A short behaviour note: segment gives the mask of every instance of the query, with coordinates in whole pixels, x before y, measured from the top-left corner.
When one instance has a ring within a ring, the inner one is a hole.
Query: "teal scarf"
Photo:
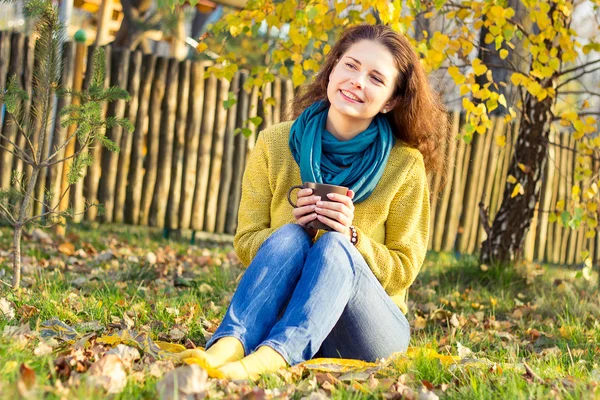
[[[367,129],[348,141],[340,141],[325,129],[329,107],[324,102],[320,101],[305,109],[292,125],[290,133],[289,144],[293,156],[300,168],[302,182],[313,182],[345,186],[355,192],[354,204],[364,200],[373,192],[383,173],[391,150],[395,142],[389,123],[386,118],[381,115],[376,116]]]

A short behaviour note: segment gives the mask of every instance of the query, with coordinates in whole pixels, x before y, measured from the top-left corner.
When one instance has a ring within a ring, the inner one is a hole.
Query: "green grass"
[[[444,356],[458,356],[460,351],[471,352],[459,364],[448,365],[422,351],[410,361],[394,360],[366,381],[345,381],[323,386],[323,373],[307,371],[286,378],[275,374],[263,377],[256,386],[240,385],[227,387],[223,382],[211,381],[209,397],[235,396],[251,391],[271,397],[283,394],[298,399],[316,391],[336,399],[392,398],[392,394],[405,389],[416,395],[425,387],[431,387],[440,398],[478,399],[581,398],[600,398],[600,299],[596,275],[591,282],[576,276],[576,270],[528,263],[503,268],[491,266],[483,271],[473,256],[457,257],[446,253],[431,253],[411,290],[409,319],[413,328],[411,346],[433,350]],[[69,398],[104,399],[108,395],[87,381],[87,369],[95,359],[91,347],[95,337],[78,353],[72,344],[56,343],[51,354],[35,355],[42,322],[55,317],[83,333],[85,326],[80,324],[95,322],[98,336],[132,323],[135,330],[148,332],[151,338],[172,341],[172,328],[181,329],[185,335],[180,342],[203,347],[207,336],[223,316],[242,270],[232,257],[232,246],[205,242],[190,245],[190,235],[167,240],[160,229],[113,225],[87,224],[69,228],[66,240],[77,250],[94,248],[98,252],[112,250],[116,258],[103,262],[96,261],[95,256],[70,258],[58,250],[59,240],[51,246],[24,240],[23,252],[34,266],[24,277],[24,288],[16,293],[0,283],[0,296],[15,305],[16,317],[10,320],[0,315],[0,398],[20,397],[21,364],[34,369],[36,382],[31,397],[52,399]],[[131,372],[123,392],[111,396],[116,399],[155,398],[157,378],[140,364]],[[33,332],[19,340],[1,334],[6,330],[24,324]],[[68,379],[56,364],[62,355],[77,360]],[[10,249],[11,231],[0,227],[0,249]],[[10,280],[10,260],[0,258],[0,280]],[[154,252],[160,262],[150,266],[145,260],[147,252]],[[525,362],[536,375],[526,373]]]

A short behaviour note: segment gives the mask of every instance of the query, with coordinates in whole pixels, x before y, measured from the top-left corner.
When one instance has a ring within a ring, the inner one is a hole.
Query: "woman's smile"
[[[343,98],[353,103],[363,103],[363,101],[357,96],[353,93],[352,92],[341,89],[340,92],[341,93]]]

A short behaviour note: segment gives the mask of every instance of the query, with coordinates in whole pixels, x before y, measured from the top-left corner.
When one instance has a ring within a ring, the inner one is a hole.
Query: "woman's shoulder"
[[[262,139],[268,146],[276,149],[288,146],[290,129],[294,121],[285,121],[278,123],[274,124],[264,129],[259,133],[259,137],[262,137]]]
[[[416,164],[416,166],[422,167],[423,171],[425,169],[424,164],[423,156],[421,152],[416,148],[409,145],[405,142],[400,140],[396,140],[396,142],[392,149],[390,153],[389,162],[398,167],[403,168],[409,168]]]

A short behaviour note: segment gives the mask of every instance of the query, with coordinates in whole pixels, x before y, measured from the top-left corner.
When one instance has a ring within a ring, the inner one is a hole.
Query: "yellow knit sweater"
[[[358,233],[357,248],[386,292],[406,315],[407,311],[406,300],[408,287],[412,284],[423,263],[426,253],[429,229],[429,197],[428,186],[422,154],[417,150],[397,140],[378,185],[368,198],[355,206],[353,223]],[[248,160],[243,179],[237,231],[234,240],[235,251],[244,265],[248,266],[265,240],[276,230],[286,224],[295,222],[287,196],[290,186],[302,184],[299,168],[292,155],[288,143],[292,122],[287,121],[270,127],[260,134]]]

